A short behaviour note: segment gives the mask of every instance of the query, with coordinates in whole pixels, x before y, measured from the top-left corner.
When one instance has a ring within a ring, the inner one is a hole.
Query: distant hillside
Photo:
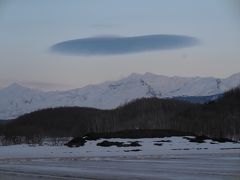
[[[9,138],[13,138],[17,136],[23,136],[29,139],[36,137],[47,137],[80,136],[92,132],[111,132],[129,129],[169,129],[193,133],[197,135],[205,135],[214,138],[228,138],[236,140],[240,138],[240,89],[234,89],[224,94],[223,96],[216,100],[203,105],[199,104],[192,104],[184,101],[169,99],[147,98],[139,99],[113,110],[100,110],[92,108],[67,107],[48,109],[43,110],[24,115],[2,126],[1,134]]]
[[[181,100],[193,103],[198,103],[203,104],[208,102],[213,101],[220,97],[221,97],[222,94],[216,94],[218,95],[204,96],[185,96],[173,97],[173,99]]]

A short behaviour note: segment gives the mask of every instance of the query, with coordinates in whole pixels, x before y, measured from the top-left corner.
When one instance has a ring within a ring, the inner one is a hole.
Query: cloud
[[[199,40],[196,38],[187,36],[177,35],[163,35],[146,35],[142,36],[124,37],[107,36],[105,37],[92,37],[80,39],[70,40],[58,43],[52,46],[50,49],[53,52],[69,55],[84,55],[88,56],[93,55],[119,55],[124,54],[137,53],[149,51],[164,50],[169,50],[182,48],[191,47],[199,44]]]

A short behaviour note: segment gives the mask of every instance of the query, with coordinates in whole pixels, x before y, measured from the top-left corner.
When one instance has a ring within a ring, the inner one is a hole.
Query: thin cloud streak
[[[67,55],[80,55],[84,56],[109,55],[118,55],[136,53],[144,52],[149,51],[170,50],[191,47],[197,45],[200,43],[198,39],[194,37],[179,35],[164,35],[158,34],[160,35],[149,35],[129,37],[117,37],[113,36],[97,37],[92,37],[80,39],[70,40],[61,42],[54,45],[50,48],[50,51]]]

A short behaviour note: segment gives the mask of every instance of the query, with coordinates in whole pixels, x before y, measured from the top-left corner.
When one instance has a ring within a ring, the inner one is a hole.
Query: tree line
[[[76,137],[93,132],[114,132],[129,129],[169,129],[193,133],[197,135],[203,135],[214,138],[227,138],[235,140],[240,140],[240,89],[236,88],[227,92],[217,100],[203,104],[195,104],[180,100],[169,99],[147,98],[138,99],[112,110],[101,110],[93,108],[75,107],[69,107],[51,108],[38,111],[24,115],[7,123],[0,125],[0,134],[2,138],[2,141],[10,141],[15,143],[32,142],[37,142],[46,137]]]

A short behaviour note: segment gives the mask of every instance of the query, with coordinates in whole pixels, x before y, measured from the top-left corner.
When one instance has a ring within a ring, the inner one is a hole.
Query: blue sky
[[[0,88],[14,82],[25,84],[33,87],[45,89],[64,89],[77,87],[109,80],[115,80],[133,73],[142,73],[149,72],[173,76],[210,76],[225,77],[240,71],[240,4],[238,0],[132,0],[100,0],[49,0],[21,0],[0,0]],[[125,37],[154,35],[153,34],[166,35],[177,35],[198,38],[201,42],[198,46],[161,51],[149,51],[127,54],[101,55],[97,56],[71,55],[49,52],[49,48],[57,43],[65,41],[100,36],[120,36]]]

